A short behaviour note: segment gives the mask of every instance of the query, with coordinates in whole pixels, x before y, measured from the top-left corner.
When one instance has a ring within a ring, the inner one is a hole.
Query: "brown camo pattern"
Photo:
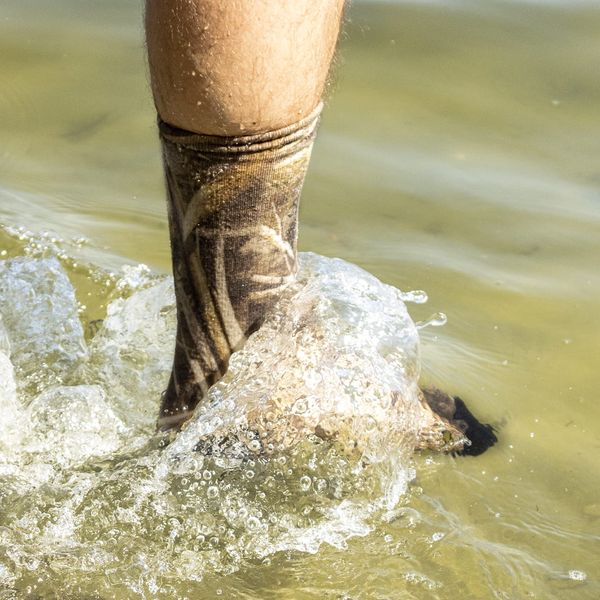
[[[166,184],[178,323],[173,367],[168,387],[162,398],[158,424],[160,429],[173,429],[189,418],[210,387],[225,374],[230,357],[260,325],[296,272],[296,246],[299,198],[309,160],[320,111],[320,107],[309,117],[289,127],[266,134],[233,138],[192,134],[159,122]]]

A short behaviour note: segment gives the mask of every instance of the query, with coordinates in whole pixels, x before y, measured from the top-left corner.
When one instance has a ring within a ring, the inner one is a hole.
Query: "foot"
[[[442,440],[453,442],[447,450],[460,455],[478,456],[484,452],[498,441],[494,428],[488,424],[482,424],[470,411],[460,397],[453,397],[437,388],[429,387],[422,389],[423,399],[438,420],[437,429],[441,432]],[[456,443],[462,435],[462,443]],[[431,443],[426,443],[425,446],[431,448]],[[446,449],[437,447],[435,449]],[[430,440],[434,438],[426,438]]]

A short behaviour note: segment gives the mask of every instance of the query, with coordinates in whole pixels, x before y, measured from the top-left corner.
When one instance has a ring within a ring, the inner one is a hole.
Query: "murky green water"
[[[315,553],[300,552],[292,533],[279,553],[248,549],[266,540],[252,533],[206,493],[183,476],[148,438],[161,371],[147,371],[143,389],[128,381],[118,383],[139,402],[141,416],[127,423],[133,442],[124,457],[118,416],[103,412],[102,431],[85,430],[104,450],[104,458],[72,468],[81,446],[74,442],[46,461],[55,468],[53,479],[33,460],[19,459],[25,479],[47,481],[32,489],[4,468],[0,504],[0,598],[54,597],[325,598],[488,598],[593,599],[600,596],[600,407],[599,403],[600,283],[599,103],[600,7],[596,2],[468,2],[354,3],[303,199],[301,247],[323,254],[344,257],[401,289],[426,289],[430,304],[409,309],[416,320],[442,309],[450,319],[444,328],[422,330],[423,377],[464,398],[481,417],[499,426],[500,445],[475,460],[419,456],[413,461],[416,475],[395,511],[366,520],[368,527],[329,538]],[[127,0],[79,1],[5,0],[0,8],[0,212],[2,257],[58,255],[75,288],[83,325],[104,316],[107,303],[133,293],[118,271],[123,264],[147,263],[156,274],[170,270],[166,217],[153,114],[145,73],[139,3]],[[353,475],[340,456],[317,467],[346,486],[342,496],[305,496],[296,486],[311,459],[307,448],[288,458],[293,466],[258,467],[255,481],[225,479],[227,500],[233,502],[231,489],[256,510],[294,516],[296,528],[313,526],[310,506],[331,508],[375,492],[368,476]],[[47,388],[58,359],[52,355],[48,365],[27,372],[20,397],[28,400]],[[288,494],[250,497],[271,476]],[[78,372],[67,384],[102,384],[100,366],[93,374]],[[150,327],[161,341],[172,314]],[[161,362],[157,356],[127,358],[145,365]],[[95,356],[107,356],[111,349],[90,344]],[[171,474],[155,489],[159,466]]]

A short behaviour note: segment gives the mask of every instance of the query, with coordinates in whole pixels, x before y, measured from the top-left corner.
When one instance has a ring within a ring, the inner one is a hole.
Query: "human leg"
[[[181,129],[202,134],[228,136],[240,136],[276,130],[296,122],[310,114],[320,102],[338,35],[343,0],[216,0],[146,0],[146,32],[152,88],[159,116],[166,122]]]
[[[146,24],[150,73],[159,122],[168,195],[169,217],[178,319],[177,337],[172,375],[160,409],[159,428],[178,427],[205,396],[208,388],[224,374],[230,356],[261,323],[295,273],[298,201],[314,138],[322,93],[338,33],[343,0],[244,0],[224,3],[217,0],[165,1],[147,0]]]

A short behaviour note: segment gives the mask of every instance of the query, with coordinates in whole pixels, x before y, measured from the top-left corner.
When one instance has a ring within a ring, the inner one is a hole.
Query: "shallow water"
[[[13,301],[2,306],[18,380],[15,402],[3,361],[0,517],[0,597],[68,597],[313,598],[596,598],[600,595],[599,370],[600,231],[598,77],[600,10],[595,2],[374,2],[353,4],[303,199],[301,247],[323,254],[343,257],[402,290],[425,289],[431,298],[428,305],[408,307],[415,321],[441,310],[449,316],[445,327],[421,329],[422,378],[463,397],[479,416],[500,428],[499,446],[474,459],[422,455],[370,473],[358,470],[355,457],[309,444],[283,455],[286,461],[223,469],[173,458],[181,441],[164,448],[150,433],[166,368],[174,318],[166,303],[169,256],[161,171],[144,66],[139,3],[121,0],[40,2],[9,0],[2,5],[0,27],[0,250],[2,258],[46,256],[51,262],[29,264],[29,277],[47,283],[62,298],[45,317],[26,304],[20,317]],[[396,475],[401,494],[395,507],[377,505]],[[208,497],[211,478],[219,477],[218,499]],[[50,333],[62,343],[50,347],[37,343]],[[129,307],[133,316],[110,322]],[[57,318],[68,327],[48,331]],[[114,313],[100,326],[110,302]],[[8,345],[0,331],[0,351]]]

